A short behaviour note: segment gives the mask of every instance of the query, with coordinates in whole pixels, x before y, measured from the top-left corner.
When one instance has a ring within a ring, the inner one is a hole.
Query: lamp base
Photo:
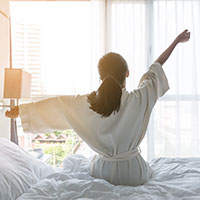
[[[16,144],[18,145],[18,139],[17,128],[16,119],[11,119],[11,125],[10,123],[11,129],[10,135],[11,134],[10,140]],[[15,100],[10,100],[10,106],[12,109],[15,105]]]

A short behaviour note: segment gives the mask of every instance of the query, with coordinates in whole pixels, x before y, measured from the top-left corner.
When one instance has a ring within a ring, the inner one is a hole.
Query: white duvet
[[[0,200],[14,200],[29,189],[33,185],[44,179],[47,175],[54,173],[55,170],[51,167],[33,157],[21,148],[8,140],[0,138]]]
[[[103,200],[115,199],[152,200],[160,200],[164,199],[169,200],[174,200],[178,199],[185,200],[200,200],[200,158],[162,158],[153,160],[150,164],[154,171],[151,180],[144,185],[135,187],[117,186],[112,185],[101,179],[95,179],[89,175],[89,163],[87,159],[82,156],[75,155],[65,159],[63,169],[56,171],[33,186],[26,192],[20,196],[17,200],[30,200],[34,199],[41,200],[66,200],[79,199],[84,200],[88,199]]]
[[[151,200],[160,200],[164,199],[169,200],[200,200],[200,158],[162,158],[151,161],[150,164],[154,171],[153,175],[150,181],[143,185],[135,187],[119,186],[115,186],[101,179],[95,179],[89,175],[89,161],[82,156],[76,155],[66,158],[64,161],[62,169],[54,169],[38,160],[34,158],[18,146],[7,140],[0,138],[0,200],[66,200],[80,199],[83,200],[89,199],[102,200],[116,199]]]

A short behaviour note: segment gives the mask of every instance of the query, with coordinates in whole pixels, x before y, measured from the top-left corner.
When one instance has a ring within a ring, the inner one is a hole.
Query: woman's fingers
[[[186,29],[184,32],[186,35],[190,35],[190,32]]]
[[[190,38],[190,32],[186,32],[186,36],[189,41]]]
[[[18,107],[17,106],[13,108],[9,111],[8,110],[5,112],[5,116],[9,118],[17,118],[19,114]]]
[[[189,40],[190,38],[190,33],[186,28],[179,36],[178,34],[178,38],[177,36],[179,42],[185,42]]]
[[[12,114],[11,111],[6,111],[5,114],[6,117],[11,118],[12,118]]]
[[[9,113],[8,109],[5,113],[5,116],[8,117],[9,117]]]

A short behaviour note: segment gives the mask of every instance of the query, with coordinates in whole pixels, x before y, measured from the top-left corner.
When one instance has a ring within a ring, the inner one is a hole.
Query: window
[[[66,2],[11,2],[12,31],[13,66],[14,68],[23,68],[32,74],[32,99],[34,100],[56,95],[81,94],[91,92],[92,87],[91,78],[91,14],[90,1],[71,1]],[[36,156],[41,157],[41,148],[45,155],[42,159],[56,166],[60,165],[65,156],[80,150],[86,154],[84,145],[79,137],[71,130],[60,132],[41,134],[24,134],[19,120],[18,127],[19,142],[22,147],[28,150],[35,149],[32,153]],[[81,148],[77,149],[81,143]]]
[[[158,55],[166,47],[166,43],[170,43],[175,35],[186,29],[191,30],[191,40],[186,44],[179,44],[177,48],[169,60],[164,67],[167,74],[170,85],[170,89],[164,97],[160,99],[159,103],[156,105],[152,132],[154,132],[154,156],[158,157],[162,156],[171,157],[185,157],[198,156],[200,152],[199,149],[199,138],[200,134],[199,129],[199,109],[200,101],[199,103],[200,88],[198,87],[200,79],[198,78],[200,60],[197,54],[200,49],[200,42],[199,37],[195,37],[200,33],[199,20],[199,11],[200,1],[181,1],[183,0],[175,1],[159,1],[157,0],[153,2],[153,8],[154,20],[153,18],[154,32],[153,43],[154,55]]]
[[[32,89],[33,99],[38,99],[50,96],[48,95],[67,94],[88,93],[98,88],[99,82],[97,67],[98,59],[105,53],[111,51],[119,52],[126,59],[129,66],[130,76],[127,82],[127,89],[132,90],[137,87],[140,78],[149,66],[172,41],[178,33],[187,28],[192,32],[191,40],[186,44],[180,44],[173,53],[170,58],[164,66],[170,85],[170,89],[165,96],[159,99],[152,114],[146,137],[141,145],[142,155],[149,160],[155,157],[164,156],[197,156],[200,152],[200,127],[199,106],[200,80],[198,76],[199,72],[200,59],[197,55],[200,50],[200,40],[198,36],[200,32],[199,0],[177,0],[179,1],[171,0],[133,0],[127,1],[119,0],[105,1],[101,0],[95,1],[86,1],[38,2],[12,2],[11,5],[13,48],[14,61],[15,67],[22,67],[33,73],[33,82]],[[42,141],[49,139],[56,139],[48,132],[45,137],[39,135],[35,140]],[[55,133],[56,137],[68,137],[71,133],[65,132],[63,133]]]

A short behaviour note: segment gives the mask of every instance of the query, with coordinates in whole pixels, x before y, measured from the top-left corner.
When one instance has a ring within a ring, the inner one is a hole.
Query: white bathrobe
[[[98,178],[102,178],[116,185],[129,185],[131,186],[140,185],[146,182],[150,177],[152,172],[148,164],[142,158],[138,147],[145,135],[151,112],[158,98],[164,94],[169,89],[167,79],[161,65],[156,61],[143,76],[137,89],[131,92],[127,92],[126,89],[122,89],[121,105],[119,112],[112,114],[108,117],[104,118],[89,108],[89,104],[87,101],[87,95],[69,96],[60,96],[43,100],[38,102],[19,105],[19,111],[23,128],[25,132],[36,133],[43,133],[58,130],[64,130],[72,127],[76,133],[95,151],[100,155],[96,156],[91,163],[91,175]]]

